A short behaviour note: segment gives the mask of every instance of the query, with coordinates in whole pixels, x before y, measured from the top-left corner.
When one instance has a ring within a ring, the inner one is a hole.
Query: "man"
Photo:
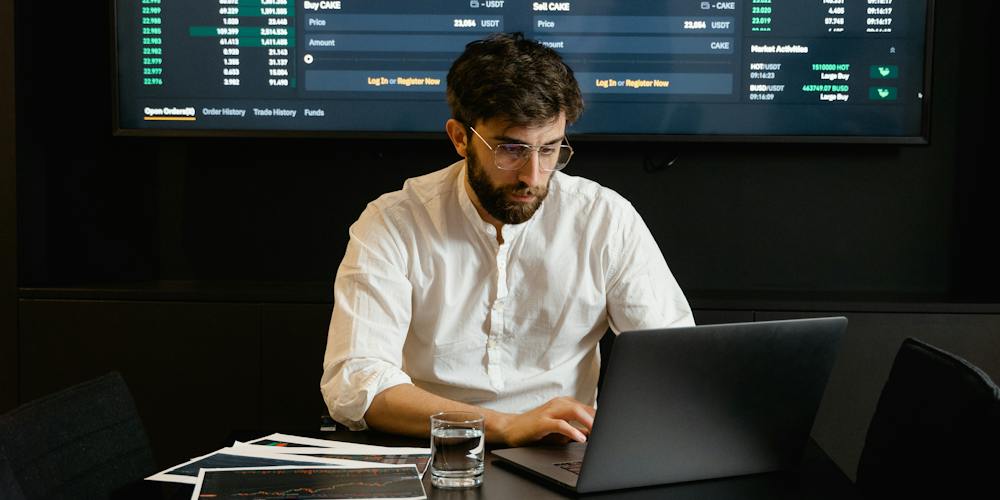
[[[387,432],[427,436],[430,414],[450,409],[484,413],[487,440],[514,446],[544,439],[585,441],[592,424],[599,363],[597,343],[610,324],[615,331],[694,324],[689,307],[644,222],[625,199],[596,183],[559,173],[573,155],[564,129],[579,117],[584,105],[573,73],[555,52],[517,34],[496,36],[470,44],[452,66],[447,77],[447,94],[453,117],[444,126],[458,154],[465,159],[439,171],[405,181],[402,191],[386,194],[370,204],[350,230],[350,241],[334,285],[335,303],[320,386],[333,418],[355,429],[367,426]]]

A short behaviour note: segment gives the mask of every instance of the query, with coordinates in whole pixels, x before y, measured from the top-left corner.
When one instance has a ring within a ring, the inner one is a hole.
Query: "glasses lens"
[[[497,167],[507,170],[517,170],[530,158],[531,152],[531,146],[520,144],[499,144],[494,151]]]
[[[559,170],[563,168],[567,165],[571,158],[573,154],[573,149],[568,145],[560,145],[558,153],[556,163],[554,169]]]
[[[506,170],[519,170],[529,160],[534,147],[522,144],[500,144],[494,149],[495,163],[498,168]],[[565,145],[544,145],[537,147],[540,167],[544,170],[549,171],[562,169],[569,161],[573,153],[572,147]]]

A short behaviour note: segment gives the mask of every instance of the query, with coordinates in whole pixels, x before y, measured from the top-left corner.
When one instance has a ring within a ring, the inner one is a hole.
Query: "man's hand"
[[[504,442],[510,446],[521,446],[526,444],[543,440],[564,443],[570,441],[585,442],[591,430],[595,413],[594,408],[569,397],[555,398],[540,406],[523,414],[513,415],[503,424],[502,434]],[[572,425],[571,422],[577,422],[582,428]]]
[[[549,441],[559,443],[571,441],[585,442],[592,428],[595,409],[569,397],[559,397],[523,414],[509,414],[446,399],[428,392],[411,384],[401,384],[384,390],[375,396],[365,416],[366,423],[372,428],[384,432],[424,437],[429,434],[429,416],[435,413],[448,410],[477,412],[485,415],[486,439],[492,443],[501,443],[510,446],[520,446],[539,441]]]

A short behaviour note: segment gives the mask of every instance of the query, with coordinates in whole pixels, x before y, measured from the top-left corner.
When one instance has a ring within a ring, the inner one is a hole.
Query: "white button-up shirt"
[[[409,383],[443,397],[501,411],[521,413],[558,396],[569,396],[588,404],[594,403],[600,360],[596,345],[609,326],[615,331],[694,325],[691,311],[650,232],[631,204],[618,194],[591,181],[553,172],[547,196],[536,213],[524,224],[502,226],[504,244],[498,244],[495,227],[480,218],[465,189],[466,175],[464,160],[445,169],[406,181],[401,191],[389,193],[372,202],[351,227],[348,247],[334,284],[334,304],[320,388],[333,418],[355,429],[365,428],[364,415],[376,394],[395,385]]]

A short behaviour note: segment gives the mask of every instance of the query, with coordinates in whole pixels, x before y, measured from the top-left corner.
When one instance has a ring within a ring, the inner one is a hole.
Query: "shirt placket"
[[[510,246],[507,242],[499,246],[495,258],[497,269],[496,275],[497,279],[496,287],[497,293],[491,307],[489,336],[487,340],[487,371],[492,387],[498,391],[504,388],[501,341],[504,335],[505,321],[505,306],[508,294],[507,279],[507,267]]]

